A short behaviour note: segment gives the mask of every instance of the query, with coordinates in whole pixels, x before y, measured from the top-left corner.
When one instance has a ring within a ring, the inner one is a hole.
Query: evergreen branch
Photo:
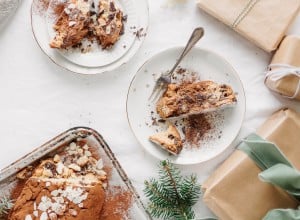
[[[160,188],[159,190],[159,186],[158,182],[152,179],[149,181],[145,181],[144,183],[146,187],[146,188],[144,191],[147,197],[149,197],[149,200],[153,202],[160,203],[164,203],[164,202],[168,203],[172,203],[173,201],[171,198],[166,195],[165,194]]]
[[[150,179],[149,181],[145,181],[145,187],[144,192],[146,196],[149,200],[148,209],[150,213],[153,217],[165,219],[184,220],[190,220],[195,218],[195,214],[191,207],[198,201],[200,194],[200,186],[197,182],[197,179],[195,175],[192,175],[188,177],[182,177],[178,168],[175,167],[167,161],[162,161],[159,166],[159,175],[158,180],[154,179]]]
[[[194,213],[191,208],[189,211],[182,214],[183,213],[178,212],[178,208],[176,207],[168,208],[159,206],[156,204],[150,203],[148,208],[153,211],[151,213],[153,217],[156,217],[164,219],[184,220],[188,220],[195,219],[195,217]]]
[[[154,217],[156,217],[160,218],[158,217],[165,219],[171,219],[169,218],[173,217],[173,213],[176,213],[177,211],[176,207],[171,207],[171,208],[163,206],[158,205],[154,203],[150,203],[148,207],[149,207],[150,210],[152,210],[151,213],[153,216]]]
[[[163,160],[162,165],[170,179],[171,186],[172,186],[174,191],[176,194],[177,199],[179,202],[180,198],[177,188],[177,185],[173,177],[174,175],[173,173],[173,176],[170,170],[169,164],[165,161],[164,162]]]
[[[186,178],[183,180],[182,187],[180,193],[182,196],[183,202],[188,205],[191,206],[195,205],[199,198],[199,191],[201,195],[201,187],[198,183],[197,185],[197,179],[195,175],[191,175],[191,176]]]
[[[186,220],[186,214],[183,206],[182,205],[180,196],[178,192],[177,185],[174,178],[173,179],[174,173],[173,176],[170,168],[172,168],[173,171],[175,169],[169,165],[165,160],[164,162],[163,160],[162,165],[170,179],[171,186],[173,187],[174,193],[175,191],[178,207],[179,205],[180,214],[185,217]]]
[[[12,200],[8,197],[5,196],[1,198],[0,201],[0,217],[4,216],[4,215],[8,214],[8,212],[13,206],[13,200]]]

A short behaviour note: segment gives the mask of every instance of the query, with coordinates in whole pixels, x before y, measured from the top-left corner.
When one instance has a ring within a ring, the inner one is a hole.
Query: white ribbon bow
[[[270,64],[266,73],[266,78],[268,78],[273,81],[277,81],[285,77],[285,76],[292,75],[297,76],[299,79],[298,85],[296,90],[293,96],[286,96],[289,98],[293,99],[297,97],[300,93],[300,67],[296,67],[291,65],[285,64]]]

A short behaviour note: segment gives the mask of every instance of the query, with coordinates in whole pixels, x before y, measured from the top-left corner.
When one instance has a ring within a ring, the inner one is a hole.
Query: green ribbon
[[[300,202],[300,172],[295,168],[293,166],[278,147],[274,144],[263,139],[259,136],[255,134],[251,134],[240,144],[238,148],[247,154],[263,171],[259,174],[259,178],[263,181],[279,187],[281,188],[294,197]],[[269,211],[263,220],[300,220],[300,210],[286,209],[276,209]]]
[[[263,220],[300,220],[300,210],[286,209],[276,209],[269,211],[265,217],[264,216]]]

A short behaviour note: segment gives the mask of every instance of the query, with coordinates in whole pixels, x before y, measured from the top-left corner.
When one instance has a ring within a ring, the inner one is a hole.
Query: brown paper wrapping
[[[275,50],[278,46],[286,32],[289,26],[297,14],[300,6],[300,0],[259,0],[254,6],[234,29],[243,36],[254,43],[261,48],[269,52]],[[198,0],[198,6],[205,11],[222,22],[229,26],[231,26],[250,0]]]
[[[211,210],[222,220],[261,220],[269,210],[277,208],[295,208],[299,205],[296,200],[280,189],[259,180],[258,175],[261,171],[257,165],[242,151],[237,150],[203,183],[204,195],[204,201]],[[300,170],[300,162],[299,158],[300,152],[300,138],[299,134],[300,128],[300,114],[288,109],[284,109],[275,113],[258,129],[257,133],[261,136],[277,145],[294,165]]]
[[[282,42],[279,48],[276,52],[272,59],[271,64],[288,64],[296,67],[300,67],[300,37],[298,36],[290,35],[285,38]],[[294,75],[287,75],[287,76],[277,81],[273,81],[272,79],[268,77],[265,82],[269,89],[285,96],[291,97],[295,94],[300,78]],[[300,94],[298,94],[295,98],[295,99],[300,100]]]

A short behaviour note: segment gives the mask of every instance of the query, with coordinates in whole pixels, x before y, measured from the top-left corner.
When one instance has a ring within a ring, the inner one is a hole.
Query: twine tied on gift
[[[292,99],[296,98],[300,93],[300,67],[296,67],[291,65],[285,64],[271,64],[268,66],[268,70],[266,73],[266,79],[268,78],[271,80],[276,82],[277,81],[287,76],[292,75],[293,75],[299,78],[297,88],[293,96],[284,96],[291,99]]]
[[[231,26],[234,30],[245,17],[246,17],[256,4],[256,3],[260,1],[261,0],[249,0],[245,7],[243,9],[236,18],[231,25]]]

